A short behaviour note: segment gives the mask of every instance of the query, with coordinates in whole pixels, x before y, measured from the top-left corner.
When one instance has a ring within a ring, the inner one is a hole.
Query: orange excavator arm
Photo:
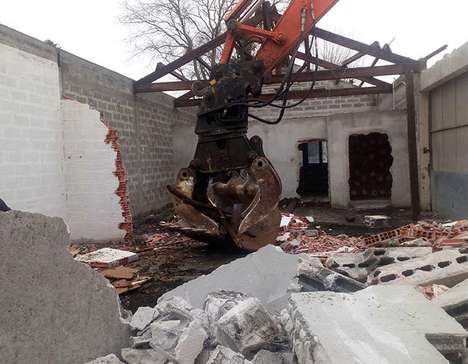
[[[303,41],[308,50],[312,44],[308,38],[314,26],[338,0],[292,0],[282,17],[273,5],[263,0],[241,0],[226,17],[228,31],[220,64],[213,67],[209,86],[205,89],[195,128],[198,140],[194,156],[188,167],[181,170],[177,177],[175,186],[170,186],[169,190],[176,198],[175,209],[181,221],[172,228],[189,236],[219,243],[227,242],[245,250],[254,251],[267,244],[274,243],[280,228],[281,215],[278,206],[282,188],[280,178],[263,149],[263,142],[259,136],[247,137],[248,125],[250,117],[271,124],[276,124],[281,121],[286,108],[287,95],[292,84],[291,77],[295,56],[290,59],[288,71],[274,98],[266,102],[254,98],[261,95],[263,83],[275,69],[283,65],[289,54],[294,54]],[[249,108],[267,107],[282,98],[281,110],[276,121],[263,120],[249,113]],[[230,61],[235,49],[239,59]],[[259,47],[250,47],[252,42],[260,43]]]
[[[306,36],[310,34],[315,25],[339,0],[292,0],[284,14],[278,19],[273,29],[268,30],[242,23],[241,18],[243,14],[250,12],[250,14],[256,5],[254,0],[241,0],[225,17],[229,29],[220,63],[225,64],[229,63],[232,54],[235,47],[236,40],[243,39],[254,39],[261,42],[262,44],[255,57],[256,60],[263,61],[266,75],[270,74],[277,66],[281,65],[284,60]]]

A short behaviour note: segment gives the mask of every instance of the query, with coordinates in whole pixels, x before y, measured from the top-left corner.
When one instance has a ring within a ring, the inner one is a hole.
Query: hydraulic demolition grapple
[[[308,37],[316,23],[338,0],[293,0],[283,15],[279,15],[275,7],[263,1],[244,0],[239,2],[225,18],[228,28],[225,45],[220,64],[213,70],[208,88],[195,90],[203,99],[199,112],[195,132],[198,136],[198,142],[194,157],[189,166],[179,172],[175,186],[168,186],[169,191],[176,197],[176,212],[182,220],[176,225],[165,225],[193,237],[207,239],[226,239],[242,249],[253,251],[275,241],[281,220],[278,204],[281,193],[281,181],[276,171],[264,153],[262,140],[257,136],[247,137],[249,117],[271,124],[279,122],[285,110],[292,105],[286,105],[287,95],[292,83],[291,75],[295,65],[294,60],[300,44],[304,43],[305,51],[310,52],[312,45]],[[264,79],[272,77],[276,69],[282,68],[288,63],[288,71],[274,97],[266,100],[261,96]],[[273,122],[262,119],[249,113],[249,109],[273,105],[281,109],[279,119]],[[273,102],[283,100],[279,106]],[[232,60],[234,51],[237,57]]]

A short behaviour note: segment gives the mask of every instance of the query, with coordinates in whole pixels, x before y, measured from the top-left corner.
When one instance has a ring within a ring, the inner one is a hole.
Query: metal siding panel
[[[442,112],[443,109],[442,104],[442,90],[441,88],[437,88],[431,92],[431,130],[437,130],[442,128],[443,127]]]
[[[456,83],[452,81],[442,87],[442,98],[443,128],[449,128],[453,127],[457,125],[456,120],[456,114],[455,110],[456,106]]]
[[[457,130],[457,165],[456,172],[463,173],[468,173],[468,127],[464,127]]]
[[[465,73],[464,75],[457,79],[456,86],[456,105],[457,121],[457,125],[468,125],[468,73]]]

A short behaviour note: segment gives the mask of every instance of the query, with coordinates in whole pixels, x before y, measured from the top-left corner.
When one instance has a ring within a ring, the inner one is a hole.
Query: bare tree
[[[124,14],[121,18],[121,22],[131,27],[131,34],[129,39],[134,45],[138,53],[147,53],[164,62],[170,62],[201,45],[215,38],[225,31],[224,16],[238,0],[124,0]],[[220,56],[220,47],[210,52],[200,60],[196,60],[180,70],[185,77],[192,79],[206,79],[210,73],[203,64],[213,68]]]
[[[142,53],[150,54],[153,58],[166,63],[171,62],[192,50],[222,34],[226,29],[224,18],[226,14],[239,0],[124,0],[124,12],[120,20],[130,28],[129,41],[134,45],[137,54]],[[205,79],[209,78],[210,69],[219,61],[222,47],[218,47],[205,55],[178,70],[187,79]],[[318,41],[318,54],[320,58],[335,64],[340,64],[354,53],[351,50],[325,41]],[[285,0],[275,0],[271,2],[281,10],[285,10],[289,1]]]

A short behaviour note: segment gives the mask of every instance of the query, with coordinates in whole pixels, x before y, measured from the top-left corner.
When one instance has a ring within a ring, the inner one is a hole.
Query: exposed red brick
[[[120,199],[120,204],[122,212],[122,216],[125,221],[119,224],[119,229],[126,231],[125,240],[133,240],[133,219],[129,207],[127,183],[127,174],[123,164],[120,142],[118,142],[119,138],[118,132],[115,128],[108,127],[108,133],[105,140],[106,143],[111,145],[116,153],[115,163],[116,169],[113,173],[119,180],[119,185],[115,192]]]

